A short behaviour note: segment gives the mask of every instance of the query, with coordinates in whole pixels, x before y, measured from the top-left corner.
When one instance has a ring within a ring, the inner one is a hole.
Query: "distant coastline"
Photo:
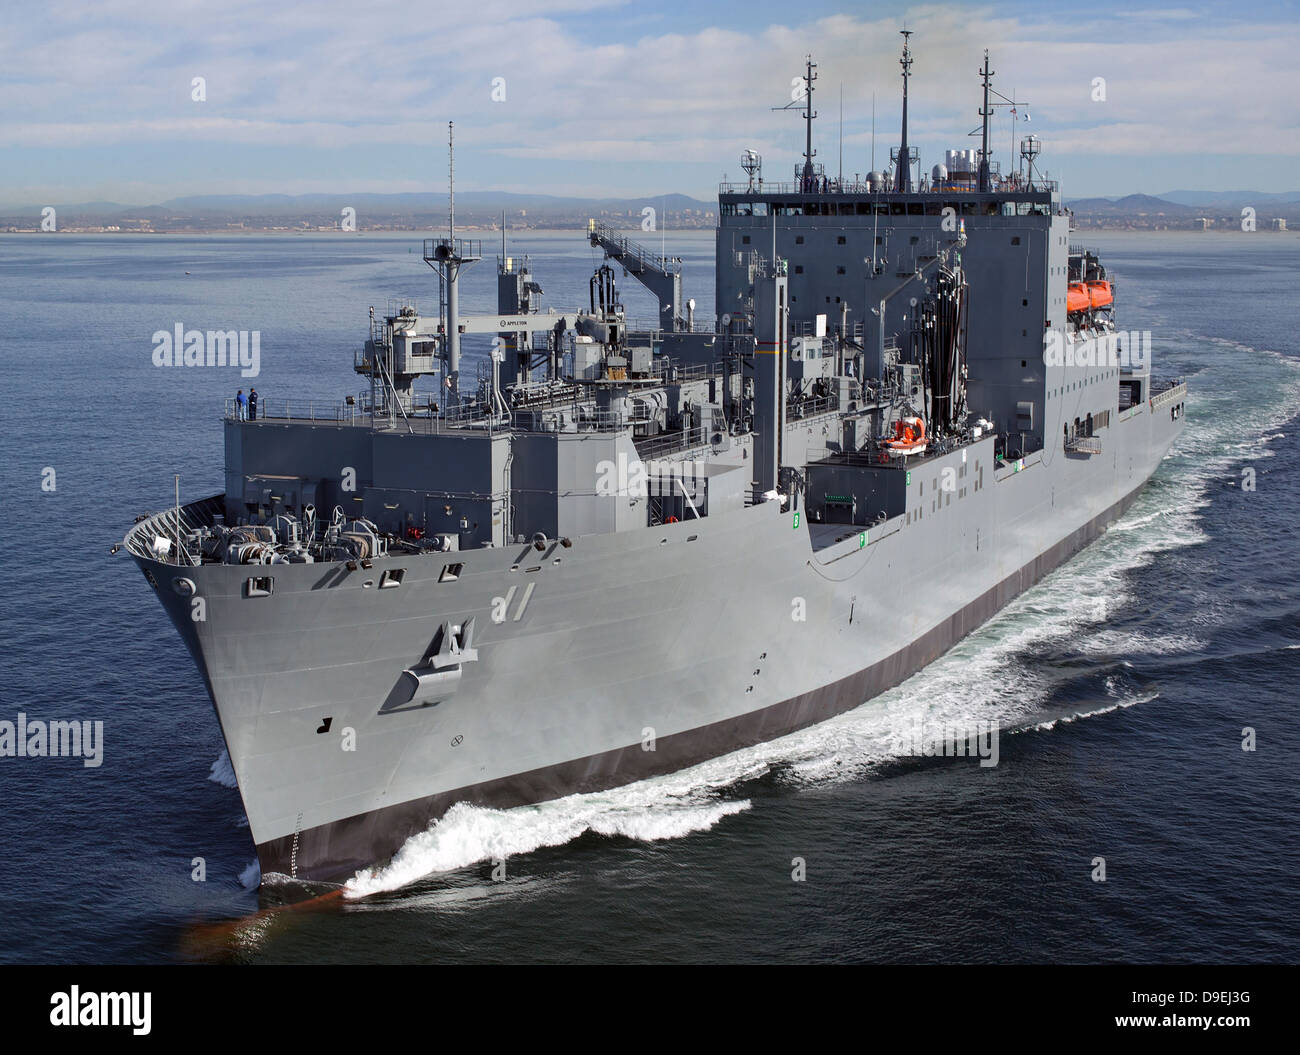
[[[135,234],[320,234],[413,233],[446,230],[447,206],[436,194],[411,195],[215,196],[174,200],[157,206],[135,207],[106,202],[0,208],[0,233]],[[594,200],[473,192],[457,196],[456,231],[486,239],[506,226],[509,231],[569,231],[584,228],[591,218],[651,240],[659,230],[714,230],[717,225],[717,204],[679,194]],[[1078,230],[1223,231],[1300,231],[1300,194],[1174,191],[1166,198],[1143,195],[1065,200]]]

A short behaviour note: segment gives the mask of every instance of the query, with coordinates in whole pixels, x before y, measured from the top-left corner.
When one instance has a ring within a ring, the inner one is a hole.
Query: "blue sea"
[[[881,699],[815,728],[675,775],[612,791],[503,812],[459,807],[319,912],[267,912],[278,892],[258,888],[254,848],[207,693],[197,670],[133,562],[109,551],[139,514],[171,504],[178,473],[183,501],[223,490],[222,401],[254,385],[264,400],[337,400],[360,389],[351,356],[367,335],[367,309],[404,297],[436,311],[436,280],[419,256],[418,236],[0,236],[0,390],[5,395],[0,542],[0,719],[102,721],[102,764],[75,758],[0,757],[2,963],[254,962],[1288,962],[1300,947],[1300,794],[1293,764],[1300,746],[1300,357],[1295,324],[1300,236],[1257,234],[1080,234],[1117,276],[1121,328],[1152,331],[1157,373],[1188,378],[1187,430],[1130,512],[1108,534],[938,661]],[[154,366],[152,334],[175,328],[260,330],[261,373]],[[582,306],[598,255],[580,234],[521,232],[507,251],[531,259],[550,306]],[[999,765],[898,754],[897,728],[998,719]],[[664,234],[703,319],[713,314],[712,234]],[[493,246],[466,275],[463,311],[495,310]],[[653,316],[653,301],[630,280],[622,283],[632,315]]]

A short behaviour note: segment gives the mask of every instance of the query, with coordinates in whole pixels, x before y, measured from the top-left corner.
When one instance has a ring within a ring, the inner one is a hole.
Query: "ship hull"
[[[135,556],[159,585],[159,595],[204,672],[244,800],[263,873],[335,882],[388,857],[457,802],[504,808],[623,785],[773,739],[864,704],[925,666],[1105,531],[1132,503],[1183,425],[1143,404],[1108,429],[1103,453],[1071,457],[1062,450],[1039,452],[1013,468],[995,463],[991,438],[917,466],[908,514],[869,528],[808,525],[773,502],[701,520],[558,543],[376,561],[373,569],[346,570],[337,564],[176,568]],[[473,618],[475,656],[461,663],[453,687],[434,702],[406,704],[402,688],[441,628],[463,627]],[[192,601],[166,586],[182,572],[207,602],[204,620],[192,618]],[[247,579],[265,573],[276,577],[272,596],[245,597]],[[382,566],[407,566],[400,589],[378,589]],[[943,469],[952,467],[960,485],[942,488]],[[453,582],[443,570],[452,561],[461,566]]]

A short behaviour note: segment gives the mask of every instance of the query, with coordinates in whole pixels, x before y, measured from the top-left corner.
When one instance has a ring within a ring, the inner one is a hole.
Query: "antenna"
[[[989,118],[993,112],[989,102],[990,79],[993,74],[989,68],[988,49],[984,53],[984,64],[982,72],[983,96],[983,104],[979,112],[982,118],[982,147],[979,155],[978,178],[978,187],[980,192],[990,191],[989,139]]]
[[[805,160],[801,178],[801,193],[813,193],[816,189],[815,172],[812,161],[816,154],[812,147],[812,124],[817,115],[812,108],[813,83],[817,77],[815,71],[817,67],[808,54],[806,58],[806,72],[804,83],[803,107],[806,124],[806,145],[804,155]],[[799,100],[781,107],[773,107],[772,110],[790,110]]]
[[[841,81],[839,87],[839,151],[838,174],[838,180],[841,186],[843,185],[843,82]]]
[[[904,29],[899,32],[905,37],[901,61],[903,84],[903,99],[900,147],[898,153],[895,177],[895,192],[911,193],[911,170],[912,158],[908,143],[908,84],[912,62],[909,38],[913,31]]]
[[[812,146],[812,123],[816,115],[812,109],[812,99],[816,75],[814,71],[816,67],[809,54],[806,58],[807,69],[805,82],[806,88],[805,97],[806,145],[803,175],[805,184],[805,192],[810,191],[814,173],[812,159],[815,155]]]
[[[1023,105],[1016,100],[1014,89],[1011,99],[991,87],[991,79],[996,72],[989,69],[988,54],[986,49],[983,69],[978,71],[982,77],[983,91],[983,105],[979,111],[982,121],[968,136],[981,136],[981,148],[978,152],[979,158],[979,190],[992,190],[993,176],[989,140],[992,132],[990,119],[999,107],[1008,107],[1011,127],[1009,150],[1009,156],[1014,159],[1016,155],[1016,122],[1018,118],[1018,108]]]
[[[871,171],[875,172],[875,147],[876,125],[876,94],[873,90],[872,103],[872,126],[871,149]]]
[[[422,258],[440,275],[440,317],[443,304],[446,309],[444,341],[442,354],[446,363],[445,384],[448,390],[446,397],[449,403],[459,403],[460,332],[459,327],[458,282],[460,269],[481,259],[481,242],[460,240],[455,238],[454,183],[454,123],[448,121],[449,224],[447,238],[426,239]]]
[[[1015,101],[1016,92],[1013,87],[1012,103],[1010,117],[1011,133],[1009,146],[1010,152],[1014,157],[1015,151],[1015,139],[1017,128],[1017,115]]]

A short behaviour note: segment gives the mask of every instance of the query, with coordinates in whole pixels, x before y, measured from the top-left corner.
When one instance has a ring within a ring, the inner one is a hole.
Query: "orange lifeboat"
[[[927,441],[924,422],[918,417],[911,417],[898,420],[894,424],[895,437],[884,444],[891,457],[904,457],[908,455],[924,453],[927,447]]]
[[[1067,312],[1073,314],[1089,310],[1092,302],[1087,284],[1082,282],[1069,283],[1067,294]]]
[[[1103,280],[1088,282],[1091,308],[1096,309],[1113,304],[1113,294],[1110,282]]]

